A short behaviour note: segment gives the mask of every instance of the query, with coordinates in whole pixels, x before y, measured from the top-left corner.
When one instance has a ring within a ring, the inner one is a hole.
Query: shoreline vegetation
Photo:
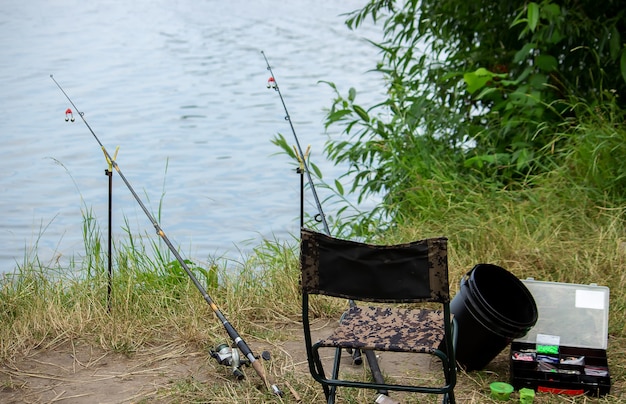
[[[107,310],[107,263],[101,234],[94,219],[85,215],[85,254],[75,268],[45,267],[36,259],[3,276],[0,289],[0,359],[5,366],[32,352],[76,341],[131,358],[140,352],[165,341],[177,345],[194,347],[211,363],[210,348],[229,340],[221,325],[192,283],[158,241],[147,246],[133,238],[117,242],[114,254],[111,312]],[[451,293],[456,294],[461,277],[477,263],[493,263],[504,267],[521,279],[529,277],[544,281],[606,285],[610,290],[608,357],[612,380],[611,394],[604,398],[570,398],[571,402],[617,402],[624,399],[626,368],[626,321],[623,314],[626,306],[626,245],[623,208],[597,206],[571,186],[539,186],[522,191],[491,192],[465,189],[459,202],[448,204],[445,209],[397,226],[371,241],[389,243],[442,235],[449,237]],[[194,271],[218,306],[256,354],[260,354],[259,344],[269,346],[299,339],[300,309],[298,250],[296,241],[266,240],[235,268],[228,268],[218,262],[191,265]],[[237,382],[224,366],[213,365],[217,382],[191,386],[183,380],[169,386],[152,398],[172,402],[281,402],[258,384],[257,376],[249,370],[246,381]],[[456,392],[460,402],[489,402],[489,382],[509,380],[507,364],[505,360],[486,370],[461,374]],[[270,365],[278,384],[286,381],[305,402],[318,402],[321,389],[309,375],[306,367],[298,371],[283,364],[296,354],[277,349]],[[335,318],[346,308],[321,304],[315,315],[323,322]],[[371,402],[371,393],[345,391],[338,402]],[[536,403],[562,402],[562,396],[537,395]],[[432,194],[449,192],[446,183],[431,183]],[[2,388],[20,389],[4,377]],[[296,402],[283,385],[286,392],[285,402]]]

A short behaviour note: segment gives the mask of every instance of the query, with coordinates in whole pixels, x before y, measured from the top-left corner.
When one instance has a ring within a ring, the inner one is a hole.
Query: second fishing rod
[[[318,211],[319,220],[322,224],[326,234],[331,236],[329,227],[324,213],[306,160],[309,153],[309,148],[305,154],[301,146],[281,91],[271,66],[264,52],[261,51],[266,63],[270,76],[268,83],[268,88],[274,89],[278,94],[285,112],[285,119],[289,124],[296,143],[296,153],[300,166],[299,171],[301,175],[306,175],[308,183]],[[382,384],[384,379],[375,354],[373,350],[364,350],[372,375],[377,382]],[[352,351],[353,362],[358,365],[362,364],[361,350]],[[303,202],[304,194],[301,190],[301,227],[303,227]],[[351,300],[349,302],[350,306],[356,306],[355,302]],[[380,389],[379,393],[384,394],[388,392]]]
[[[319,199],[314,184],[306,159],[308,152],[304,153],[298,138],[285,102],[270,64],[264,52],[262,50],[261,52],[264,58],[271,77],[268,81],[268,88],[274,89],[278,94],[285,112],[285,119],[289,124],[296,143],[298,158],[302,167],[302,170],[306,176],[317,208],[320,220],[327,235],[330,235],[330,230]]]
[[[108,152],[102,143],[84,117],[84,113],[80,111],[69,96],[51,74],[50,77],[72,106],[84,123],[100,146],[109,164],[114,168],[154,227],[158,236],[162,239],[191,280],[222,324],[229,336],[246,359],[263,381],[274,394],[282,396],[283,392],[279,389],[277,385],[270,382],[261,363],[240,335],[229,322],[188,266],[183,258],[167,236],[157,221],[147,208],[130,183],[125,177],[116,161]]]

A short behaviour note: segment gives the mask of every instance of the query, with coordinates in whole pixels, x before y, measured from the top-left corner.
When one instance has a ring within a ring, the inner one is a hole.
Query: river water
[[[64,88],[111,155],[119,145],[117,164],[183,256],[202,261],[217,257],[238,260],[262,238],[285,240],[297,233],[299,222],[299,178],[294,172],[294,163],[270,141],[279,132],[291,142],[293,138],[277,93],[265,88],[269,76],[261,50],[265,52],[275,73],[301,143],[312,145],[311,159],[323,170],[325,180],[332,180],[346,170],[323,160],[323,145],[329,135],[323,128],[324,108],[329,108],[334,93],[319,80],[334,81],[344,94],[350,86],[362,91],[358,99],[367,100],[383,87],[369,71],[377,61],[377,50],[363,39],[377,36],[375,26],[350,32],[341,15],[362,6],[363,1],[301,0],[292,2],[273,0],[132,0],[79,1],[75,0],[4,0],[0,5],[0,87],[2,91],[0,129],[2,144],[0,151],[0,272],[11,271],[27,257],[37,256],[44,266],[66,265],[84,255],[83,218],[88,214],[96,218],[104,239],[107,231],[108,178],[103,171],[108,167],[100,147],[75,112],[75,123],[64,121],[69,103],[50,78],[51,73]],[[113,174],[113,238],[124,238],[128,229],[135,237],[155,237],[153,227],[119,177]],[[308,197],[307,212],[316,214]],[[322,200],[326,197],[325,190],[317,188]]]

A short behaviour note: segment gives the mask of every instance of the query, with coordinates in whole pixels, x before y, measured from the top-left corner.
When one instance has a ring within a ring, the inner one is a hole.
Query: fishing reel
[[[249,359],[242,355],[239,349],[235,347],[230,347],[226,342],[218,345],[215,349],[211,349],[210,354],[220,364],[231,368],[232,374],[239,380],[243,380],[245,376],[241,369],[243,365],[248,367],[251,363]],[[263,351],[260,356],[266,361],[271,359],[271,354],[267,351]],[[255,355],[256,360],[260,358]]]
[[[242,366],[249,366],[251,361],[241,356],[238,348],[231,348],[228,344],[224,343],[218,345],[215,349],[210,351],[211,356],[216,359],[219,364],[230,367],[234,376],[239,380],[243,380],[245,376],[241,369]]]

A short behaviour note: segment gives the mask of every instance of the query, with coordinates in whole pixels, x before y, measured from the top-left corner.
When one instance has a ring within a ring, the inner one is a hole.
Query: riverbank
[[[107,306],[107,277],[104,271],[92,271],[87,278],[77,278],[59,269],[23,268],[10,283],[5,276],[2,288],[2,326],[0,330],[0,402],[138,403],[143,402],[173,403],[192,402],[215,403],[323,402],[321,387],[309,376],[302,339],[298,283],[297,247],[268,241],[243,263],[236,274],[219,271],[217,284],[197,269],[199,276],[220,308],[258,356],[263,350],[271,353],[271,361],[262,361],[263,365],[285,392],[283,399],[270,394],[252,368],[244,368],[246,379],[237,382],[229,368],[218,364],[210,355],[210,349],[229,340],[223,328],[191,282],[176,272],[175,266],[146,260],[137,250],[132,254],[120,253],[114,279],[109,312]],[[620,325],[625,292],[618,285],[596,277],[597,283],[611,286],[611,312],[608,356],[613,382],[610,396],[599,399],[586,397],[568,398],[570,403],[614,403],[624,399],[626,340]],[[490,403],[489,384],[494,381],[508,381],[509,374],[506,349],[483,370],[460,374],[456,393],[460,403]],[[547,277],[538,269],[559,254],[548,253],[509,262],[507,267],[520,277],[533,275],[537,280]],[[403,377],[427,377],[412,360],[383,359],[380,363],[386,375]],[[453,295],[460,278],[473,259],[453,243],[450,252]],[[326,305],[316,313],[320,335],[329,330],[344,307]],[[338,403],[373,402],[373,393],[343,390]],[[535,403],[561,403],[564,397],[540,393]],[[438,402],[436,397],[422,397],[404,402]],[[607,265],[598,265],[592,276],[603,274]],[[614,258],[622,263],[626,252],[618,250]],[[403,237],[414,236],[406,228]],[[362,372],[361,368],[354,366],[353,371]],[[533,262],[531,271],[527,262]]]

